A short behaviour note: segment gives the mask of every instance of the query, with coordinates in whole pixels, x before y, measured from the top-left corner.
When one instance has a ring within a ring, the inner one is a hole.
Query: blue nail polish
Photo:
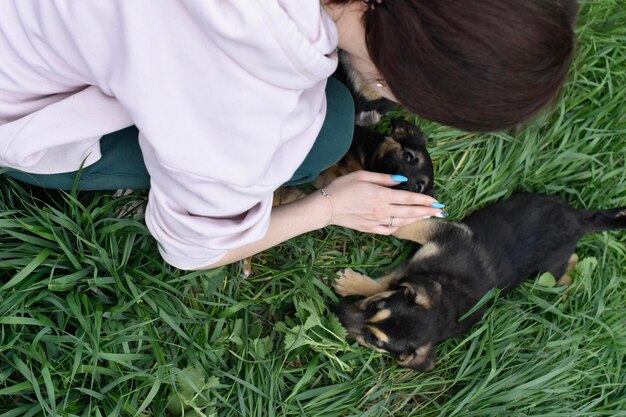
[[[404,182],[408,181],[408,178],[402,175],[392,175],[391,177],[393,181],[398,182]]]
[[[436,202],[431,204],[431,207],[441,209],[445,208],[445,204]]]

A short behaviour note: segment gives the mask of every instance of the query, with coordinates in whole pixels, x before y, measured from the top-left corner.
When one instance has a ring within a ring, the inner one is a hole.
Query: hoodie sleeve
[[[139,142],[152,183],[145,220],[166,262],[186,270],[206,266],[220,259],[227,251],[260,239],[267,233],[273,191],[290,178],[310,150],[324,121],[326,107],[324,90],[326,79],[336,68],[337,29],[316,0],[160,0],[157,7],[152,1],[9,0],[0,2],[0,51],[5,58],[0,74],[0,165],[38,173],[70,172],[79,168],[81,162],[94,163],[99,157],[99,137],[134,123],[140,130]]]
[[[123,23],[124,41],[118,43],[119,64],[109,75],[108,86],[140,130],[140,145],[152,180],[146,216],[147,227],[158,241],[161,254],[167,262],[182,269],[200,268],[219,260],[229,250],[260,239],[267,233],[273,191],[291,177],[312,146],[324,120],[326,108],[324,90],[326,79],[336,68],[336,34],[317,3],[314,7],[284,7],[277,1],[262,0],[257,2],[239,0],[226,2],[188,1],[167,3],[168,7],[146,7],[147,2],[119,2],[120,18]]]

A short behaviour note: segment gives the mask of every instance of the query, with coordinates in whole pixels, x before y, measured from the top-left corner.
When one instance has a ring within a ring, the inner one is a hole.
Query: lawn
[[[410,254],[411,245],[393,238],[369,235],[334,227],[304,235],[254,257],[251,277],[243,278],[238,264],[211,271],[186,273],[164,265],[139,213],[130,209],[120,217],[121,208],[146,198],[145,192],[117,198],[107,193],[71,193],[50,198],[32,197],[25,186],[0,176],[0,417],[53,416],[464,416],[626,416],[626,232],[606,232],[586,237],[579,244],[580,261],[571,287],[549,287],[534,278],[505,298],[496,299],[482,322],[465,335],[438,345],[436,369],[420,375],[398,367],[389,356],[367,350],[348,340],[329,308],[339,300],[329,288],[337,269],[349,267],[377,276],[395,267]],[[561,196],[577,207],[607,208],[626,204],[626,0],[589,0],[582,2],[576,61],[562,96],[554,106],[526,126],[496,134],[471,134],[416,120],[430,138],[429,147],[435,163],[437,197],[448,206],[452,220],[521,189]]]

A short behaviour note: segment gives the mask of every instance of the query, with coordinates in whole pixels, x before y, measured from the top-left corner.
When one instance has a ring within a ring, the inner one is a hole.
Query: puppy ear
[[[415,303],[427,310],[431,309],[439,303],[441,294],[441,284],[438,282],[427,283],[429,288],[423,285],[406,282],[399,285],[404,288],[405,294],[408,298],[413,298]]]
[[[391,120],[392,130],[392,134],[397,137],[402,137],[414,135],[416,131],[419,131],[419,128],[413,124],[402,118],[395,118]]]
[[[426,146],[427,138],[417,126],[403,119],[392,119],[392,130],[391,134],[394,139],[401,143],[405,143],[417,146]]]
[[[358,126],[365,127],[372,126],[380,122],[382,118],[382,114],[376,110],[369,111],[362,111],[358,113],[355,117],[355,124]]]
[[[397,356],[397,362],[400,366],[412,369],[419,372],[424,372],[432,370],[435,366],[435,352],[433,343],[429,342],[406,354],[401,354]]]

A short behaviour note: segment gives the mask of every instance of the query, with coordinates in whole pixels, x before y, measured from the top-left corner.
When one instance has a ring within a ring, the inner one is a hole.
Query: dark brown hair
[[[488,131],[504,129],[528,120],[557,96],[565,81],[572,59],[574,48],[573,26],[579,9],[575,0],[383,0],[381,4],[376,3],[364,13],[364,24],[369,55],[391,91],[402,105],[422,118],[469,131]],[[332,4],[345,4],[352,0],[331,0]]]

